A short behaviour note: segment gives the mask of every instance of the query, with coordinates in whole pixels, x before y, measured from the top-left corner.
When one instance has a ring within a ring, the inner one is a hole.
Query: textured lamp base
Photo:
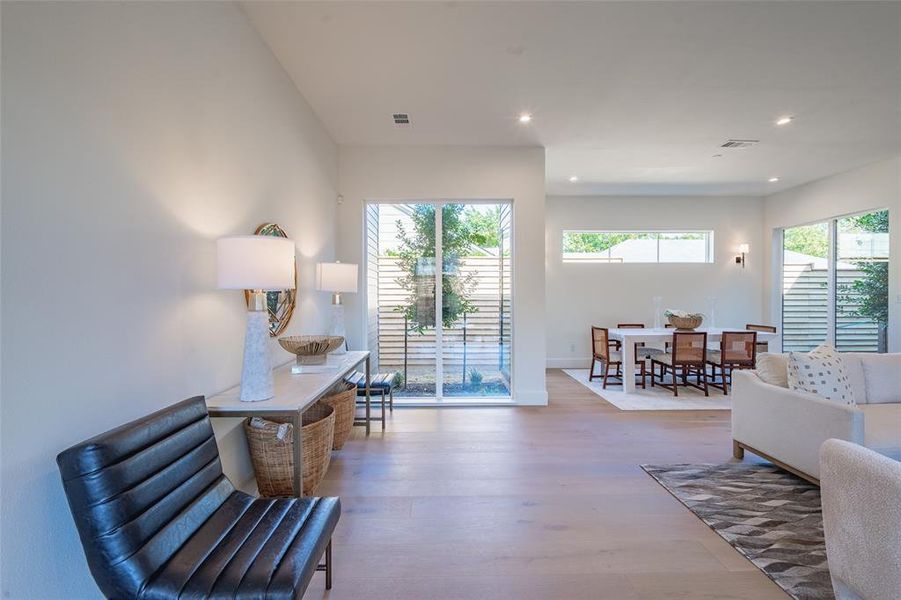
[[[248,311],[244,350],[240,400],[249,402],[266,400],[274,396],[274,390],[273,379],[269,348],[269,323],[267,311]]]
[[[344,308],[343,304],[337,303],[332,305],[332,320],[329,331],[329,335],[336,336],[340,336],[345,338],[345,343],[329,354],[340,355],[346,354],[346,336],[344,314]]]

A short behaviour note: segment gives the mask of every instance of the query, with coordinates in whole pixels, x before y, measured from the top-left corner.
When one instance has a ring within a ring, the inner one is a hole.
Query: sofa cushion
[[[770,353],[762,353],[757,356],[756,371],[759,378],[766,383],[785,388],[789,387],[787,378],[788,354]]]
[[[864,414],[864,445],[869,448],[893,459],[901,461],[901,404],[867,404],[859,407]]]
[[[864,377],[867,397],[867,402],[871,404],[901,403],[901,352],[892,354],[872,354],[860,357],[860,361]]]
[[[840,353],[845,373],[848,378],[856,404],[864,404],[868,402],[867,398],[865,378],[863,368],[861,364],[861,357],[865,357],[867,353]]]
[[[845,372],[841,355],[831,346],[823,344],[808,353],[790,352],[788,362],[788,381],[790,390],[810,392],[826,399],[846,404],[855,404],[854,398],[849,379]]]

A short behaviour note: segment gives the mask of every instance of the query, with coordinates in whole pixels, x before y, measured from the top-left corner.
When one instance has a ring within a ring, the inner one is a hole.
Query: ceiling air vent
[[[410,122],[409,115],[405,113],[394,113],[393,116],[394,123],[397,125],[408,125]]]
[[[741,139],[730,139],[720,146],[723,148],[732,149],[745,149],[754,146],[759,143],[759,140]]]

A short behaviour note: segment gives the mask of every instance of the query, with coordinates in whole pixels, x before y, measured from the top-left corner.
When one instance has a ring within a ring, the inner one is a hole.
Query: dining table
[[[612,328],[608,330],[609,339],[622,342],[623,388],[624,393],[634,393],[637,389],[634,374],[636,365],[635,344],[640,343],[661,347],[666,342],[671,342],[675,331],[680,331],[673,328]],[[742,327],[736,328],[701,327],[690,331],[707,333],[707,343],[716,343],[720,341],[723,332],[744,332],[749,331]],[[778,337],[778,333],[763,332],[757,331],[757,341],[761,343],[775,341]]]

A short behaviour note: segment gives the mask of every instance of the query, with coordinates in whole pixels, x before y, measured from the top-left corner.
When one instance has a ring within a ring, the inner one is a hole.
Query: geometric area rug
[[[834,596],[826,558],[819,488],[774,466],[759,464],[728,463],[717,465],[706,464],[640,465],[644,470],[693,513],[768,576],[788,594],[798,600],[833,600]]]

